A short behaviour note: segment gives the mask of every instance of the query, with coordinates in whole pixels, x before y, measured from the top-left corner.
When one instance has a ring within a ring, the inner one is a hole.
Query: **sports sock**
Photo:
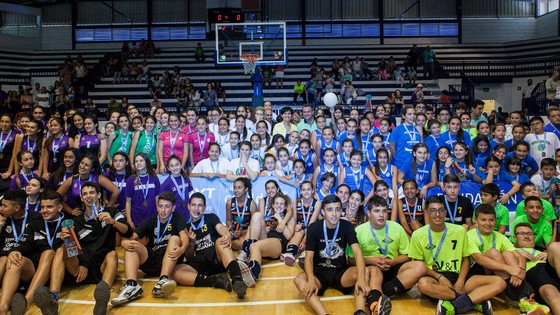
[[[135,286],[137,285],[137,281],[138,280],[128,279],[126,283],[127,285],[131,286]]]
[[[214,281],[214,280],[212,277],[200,275],[201,274],[197,274],[197,275],[194,282],[194,286],[197,287],[213,287]]]
[[[168,277],[167,275],[163,275],[158,279],[161,280],[166,279],[167,281]]]
[[[245,252],[248,255],[246,256],[250,256],[250,245],[257,241],[256,239],[246,239],[242,244],[241,250]]]
[[[375,302],[377,302],[382,295],[382,293],[378,290],[371,290],[369,294],[367,295],[366,299],[366,303],[368,307]]]
[[[227,267],[228,272],[232,280],[242,278],[241,275],[241,273],[238,262],[234,260],[230,262]]]
[[[248,265],[249,268],[252,274],[255,279],[258,279],[259,276],[261,271],[261,267],[259,263],[257,261],[253,260],[251,260]]]
[[[465,294],[461,294],[461,295],[451,302],[454,307],[457,314],[468,312],[470,310],[475,306],[469,296]]]
[[[287,247],[286,253],[292,254],[295,258],[297,255],[299,247],[295,244],[289,244]]]

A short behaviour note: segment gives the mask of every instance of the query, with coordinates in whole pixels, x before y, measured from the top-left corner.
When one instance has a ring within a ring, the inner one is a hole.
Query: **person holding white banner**
[[[226,179],[230,181],[234,181],[239,178],[248,178],[253,182],[259,175],[260,167],[258,162],[254,159],[250,159],[249,157],[251,150],[251,146],[250,142],[245,141],[240,144],[239,151],[240,149],[240,154],[239,158],[235,158],[230,161],[226,174]]]
[[[190,176],[193,177],[205,177],[209,179],[217,178],[225,178],[230,162],[227,158],[220,156],[221,152],[220,144],[214,142],[209,145],[208,149],[208,153],[209,157],[200,161],[192,170]]]

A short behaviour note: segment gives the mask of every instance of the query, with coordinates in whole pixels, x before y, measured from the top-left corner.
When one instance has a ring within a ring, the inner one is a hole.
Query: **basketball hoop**
[[[260,55],[260,54],[255,53],[251,53],[249,54],[242,54],[240,58],[243,64],[244,68],[244,73],[247,74],[252,74],[254,73],[256,68],[256,63],[254,62],[262,59]]]

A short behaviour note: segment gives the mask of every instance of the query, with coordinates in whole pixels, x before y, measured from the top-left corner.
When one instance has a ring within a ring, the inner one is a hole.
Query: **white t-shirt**
[[[246,128],[247,126],[248,131],[251,131],[255,129],[254,123],[251,120],[247,119],[245,121]],[[235,119],[231,119],[233,120],[230,120],[230,130],[232,131],[236,131],[236,126],[235,128],[236,122],[235,124]]]
[[[202,160],[195,166],[191,172],[195,174],[206,173],[214,173],[225,174],[229,168],[230,163],[228,159],[224,157],[219,157],[217,161],[213,162],[208,158]]]
[[[232,160],[239,157],[239,146],[234,150],[231,149],[231,145],[229,144],[225,144],[225,145],[221,147],[221,154],[220,156],[224,157],[231,161]]]
[[[235,175],[246,175],[246,172],[244,172],[244,168],[242,163],[241,162],[240,158],[236,158],[236,159],[231,160],[228,167],[228,170],[232,171]],[[250,169],[256,173],[260,173],[260,167],[258,162],[254,159],[249,159],[247,163]]]
[[[529,143],[530,147],[529,151],[531,155],[540,167],[540,162],[545,158],[555,158],[555,150],[560,147],[560,141],[557,136],[553,133],[549,132],[544,132],[544,135],[540,135],[536,136],[534,133],[530,133],[526,136],[524,140]],[[544,150],[540,149],[540,144],[544,145]]]
[[[47,108],[49,108],[50,107],[49,100],[50,95],[47,93],[38,93],[36,97],[41,98],[45,98],[48,100],[44,101],[38,101],[37,99],[37,104],[42,107]]]

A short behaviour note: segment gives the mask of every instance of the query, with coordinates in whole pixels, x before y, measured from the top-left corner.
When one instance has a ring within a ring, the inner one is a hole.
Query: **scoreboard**
[[[240,8],[213,8],[208,10],[208,21],[210,24],[221,23],[240,23],[245,22],[245,15]]]

